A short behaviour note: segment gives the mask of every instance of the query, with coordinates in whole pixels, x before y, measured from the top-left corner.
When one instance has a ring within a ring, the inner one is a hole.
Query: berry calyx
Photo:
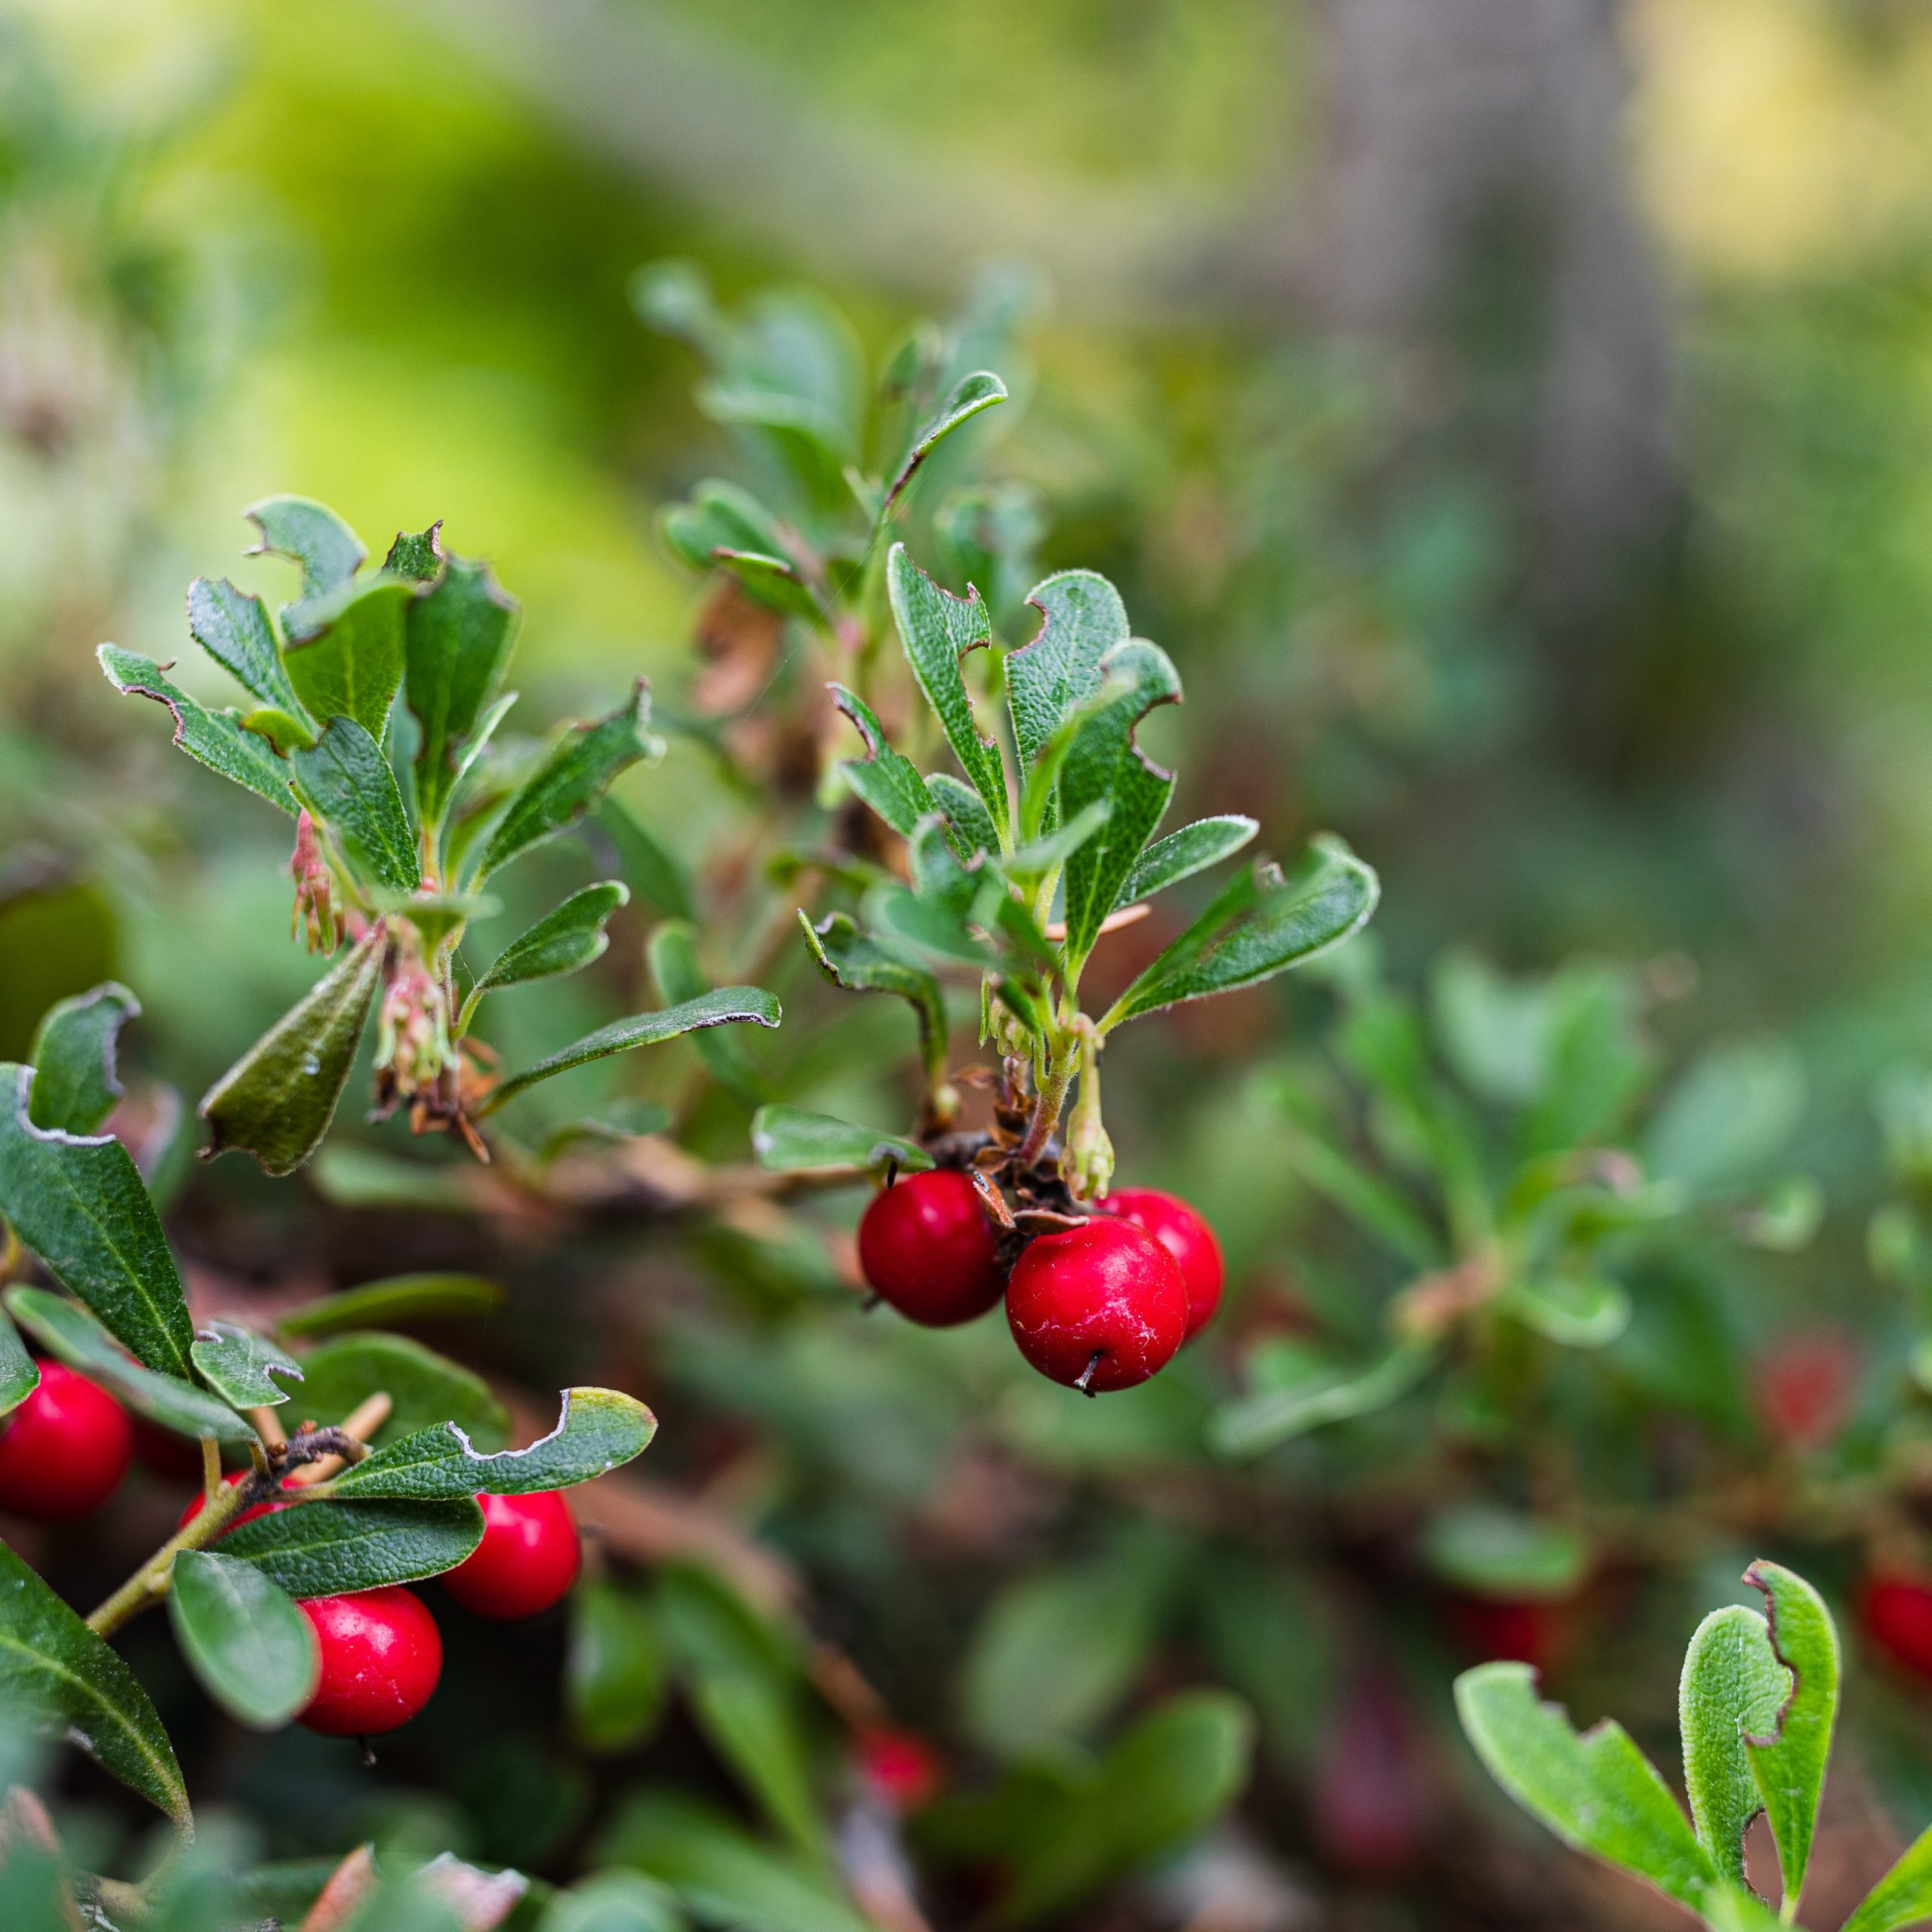
[[[456,1601],[475,1614],[494,1619],[512,1620],[534,1616],[556,1604],[569,1590],[580,1570],[581,1552],[575,1521],[568,1502],[559,1491],[514,1496],[478,1496],[485,1519],[484,1537],[472,1554],[441,1580]]]
[[[316,1694],[297,1719],[305,1727],[324,1735],[342,1737],[380,1734],[404,1724],[422,1710],[436,1687],[443,1660],[441,1636],[432,1616],[419,1598],[406,1589],[392,1586],[352,1595],[299,1601],[298,1605],[315,1630],[321,1657]]]
[[[1220,1245],[1209,1223],[1186,1201],[1162,1190],[1146,1188],[1116,1189],[1103,1204],[1106,1211],[1138,1226],[1158,1241],[1175,1260],[1187,1290],[1189,1308],[1186,1338],[1191,1340],[1211,1319],[1220,1303],[1225,1281],[1225,1266]]]
[[[125,1475],[133,1452],[133,1429],[129,1416],[117,1400],[95,1383],[63,1364],[43,1360],[38,1386],[0,1423],[0,1507],[42,1522],[68,1521],[86,1515],[106,1501]]]
[[[862,1272],[869,1286],[899,1312],[921,1325],[949,1327],[977,1318],[998,1302],[1004,1285],[992,1230],[971,1179],[955,1169],[936,1169],[903,1177],[875,1197],[861,1218],[857,1240]]]
[[[1155,1238],[1131,1222],[1108,1216],[1032,1241],[1022,1253],[1007,1286],[1007,1309],[1010,1327],[1021,1352],[1032,1366],[1051,1379],[1093,1395],[1123,1389],[1148,1380],[1174,1355],[1186,1336],[1189,1308],[1186,1286],[1173,1256]]]
[[[221,1532],[223,1535],[248,1521],[290,1506],[282,1503],[264,1500],[243,1509]],[[177,1518],[177,1531],[185,1528],[201,1512],[205,1500],[203,1494],[198,1492],[192,1497]],[[242,1483],[252,1472],[238,1469],[223,1476],[223,1487],[232,1488]]]
[[[1910,1674],[1932,1678],[1932,1579],[1904,1572],[1881,1573],[1869,1579],[1859,1597],[1858,1607],[1861,1626],[1874,1645]]]

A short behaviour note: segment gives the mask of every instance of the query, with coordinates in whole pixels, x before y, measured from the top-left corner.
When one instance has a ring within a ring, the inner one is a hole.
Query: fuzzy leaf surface
[[[657,1044],[708,1026],[743,1023],[775,1028],[780,1023],[780,1004],[771,993],[753,986],[721,988],[678,1005],[614,1022],[505,1081],[489,1095],[478,1112],[488,1113],[537,1081],[595,1060],[641,1046]]]
[[[907,1173],[932,1168],[932,1158],[914,1141],[781,1103],[771,1103],[758,1109],[752,1124],[752,1143],[759,1163],[770,1171],[785,1172],[844,1168],[874,1171],[894,1162]]]
[[[601,1476],[641,1454],[655,1433],[656,1420],[644,1404],[620,1391],[581,1386],[565,1391],[558,1424],[549,1435],[527,1448],[480,1454],[460,1426],[446,1421],[390,1444],[336,1478],[334,1488],[338,1496],[434,1500],[485,1494],[518,1495],[568,1487]]]
[[[112,1137],[81,1136],[34,1127],[27,1113],[32,1069],[0,1063],[0,1215],[58,1279],[140,1362],[165,1375],[187,1378],[193,1334],[180,1280],[152,1201],[126,1147]]]
[[[931,817],[938,808],[926,782],[912,763],[891,746],[877,718],[862,699],[835,682],[829,686],[838,707],[852,721],[866,747],[863,757],[842,761],[839,768],[851,789],[896,832],[909,838],[921,821]]]
[[[352,716],[333,716],[314,746],[293,750],[288,759],[295,792],[313,817],[327,825],[338,841],[352,874],[364,885],[380,885],[400,894],[414,891],[422,881],[417,844],[393,772],[375,738]]]
[[[963,601],[944,591],[913,563],[902,543],[889,552],[887,568],[889,598],[909,664],[967,777],[984,802],[1004,844],[1008,835],[1011,814],[1004,764],[995,743],[981,734],[963,677],[964,654],[989,645],[992,638],[989,614],[977,590]]]
[[[1491,1663],[1464,1672],[1455,1682],[1456,1703],[1464,1730],[1480,1759],[1504,1791],[1565,1842],[1640,1875],[1694,1912],[1718,1875],[1663,1780],[1620,1725],[1608,1719],[1580,1737],[1561,1708],[1539,1699],[1534,1669],[1519,1663]]]
[[[1176,1004],[1255,983],[1306,961],[1354,935],[1373,914],[1380,890],[1376,874],[1338,840],[1325,837],[1315,841],[1303,861],[1285,876],[1272,866],[1251,866],[1220,893],[1201,915],[1131,984],[1102,1021],[1103,1032],[1134,1017]]]
[[[280,1386],[273,1377],[300,1383],[303,1374],[287,1350],[238,1324],[217,1321],[198,1332],[191,1352],[194,1366],[206,1386],[235,1409],[276,1406],[289,1399],[291,1392]]]
[[[286,611],[283,619],[288,637],[282,661],[308,715],[323,721],[340,716],[353,719],[380,745],[386,737],[390,707],[402,678],[405,613],[417,593],[408,583],[380,576],[364,584],[349,584]]]
[[[192,583],[187,595],[188,627],[195,639],[263,705],[286,713],[303,722],[303,707],[288,675],[266,610],[260,597],[242,592],[227,580],[202,578]]]
[[[481,1539],[482,1512],[473,1500],[418,1502],[356,1500],[303,1502],[241,1524],[221,1537],[222,1554],[256,1567],[291,1597],[302,1598],[337,1595],[419,1580],[448,1571],[468,1556]]]
[[[1839,1645],[1833,1622],[1823,1599],[1807,1582],[1784,1566],[1761,1558],[1746,1571],[1746,1580],[1765,1595],[1772,1649],[1792,1679],[1792,1693],[1774,1724],[1759,1731],[1747,1731],[1744,1743],[1778,1853],[1786,1897],[1795,1899],[1801,1894],[1816,1825],[1837,1709],[1841,1675]]]
[[[312,1700],[321,1673],[319,1650],[313,1628],[292,1600],[263,1571],[222,1552],[182,1549],[173,1559],[169,1610],[177,1643],[198,1681],[216,1703],[240,1723],[260,1730],[278,1730]]]
[[[1070,715],[1097,695],[1102,681],[1101,661],[1109,651],[1128,641],[1131,634],[1125,608],[1113,585],[1095,571],[1072,569],[1056,574],[1034,586],[1027,601],[1041,611],[1040,630],[1030,642],[1010,653],[1006,660],[1010,709],[1022,764],[1029,768]]]
[[[34,1071],[28,1110],[33,1126],[82,1136],[94,1135],[125,1091],[116,1068],[117,1038],[123,1025],[140,1014],[140,1004],[125,987],[110,981],[52,1006],[40,1021],[30,1054]]]
[[[155,660],[109,644],[103,644],[96,654],[107,678],[122,694],[144,696],[165,705],[174,718],[174,743],[196,761],[294,817],[297,806],[288,784],[288,768],[262,737],[245,729],[232,712],[211,712],[170,681]]]
[[[688,921],[673,920],[663,922],[651,932],[647,943],[647,956],[657,995],[669,1007],[701,998],[714,989],[698,958],[697,928]],[[743,1037],[709,1027],[694,1034],[693,1044],[712,1077],[746,1103],[755,1106],[768,1098],[771,1089],[747,1055]]]
[[[351,580],[366,556],[366,549],[356,534],[334,512],[314,500],[291,494],[280,494],[261,500],[243,513],[257,525],[262,540],[253,555],[264,552],[286,557],[301,565],[304,598],[325,595]]]
[[[170,1742],[150,1698],[122,1659],[14,1552],[0,1544],[0,1705],[52,1734],[78,1745],[114,1777],[157,1807],[178,1826],[186,1826],[191,1817],[184,1782]]]
[[[915,960],[863,932],[848,915],[835,912],[814,926],[802,908],[798,914],[808,945],[821,973],[834,983],[844,989],[891,994],[909,1002],[918,1023],[921,1055],[929,1083],[935,1085],[945,1076],[948,1028],[941,990],[934,976]]]
[[[1249,844],[1259,830],[1257,822],[1244,815],[1230,814],[1195,820],[1147,846],[1131,872],[1115,899],[1116,908],[1141,900],[1231,856]]]
[[[429,588],[409,603],[405,620],[405,695],[421,730],[415,765],[418,808],[426,826],[439,825],[455,780],[454,747],[469,737],[500,687],[518,633],[521,606],[499,587],[486,564],[451,556]]]
[[[27,1350],[11,1318],[0,1311],[0,1417],[8,1414],[37,1388],[40,1377],[38,1366]]]
[[[919,428],[884,497],[881,514],[888,513],[931,453],[960,426],[981,412],[1008,399],[1008,390],[998,376],[983,370],[967,374],[959,380],[934,415]]]
[[[653,753],[656,744],[645,733],[651,704],[648,685],[640,678],[629,702],[601,721],[573,726],[556,742],[543,761],[512,796],[489,835],[475,871],[478,882],[524,851],[568,829],[598,804],[612,780],[631,764]]]
[[[1686,1787],[1699,1841],[1723,1878],[1738,1884],[1744,1883],[1743,1832],[1763,1807],[1745,1742],[1747,1735],[1769,1735],[1792,1690],[1790,1676],[1774,1654],[1764,1617],[1745,1606],[1730,1604],[1712,1612],[1698,1626],[1687,1651],[1679,1684],[1679,1717]]]
[[[577,971],[601,956],[609,944],[604,926],[614,913],[629,900],[629,888],[618,881],[603,881],[586,888],[571,897],[509,944],[476,982],[466,1006],[489,990]]]
[[[78,1304],[45,1289],[21,1286],[7,1290],[5,1305],[13,1318],[50,1353],[110,1389],[127,1406],[146,1419],[177,1434],[229,1441],[252,1442],[255,1430],[226,1404],[189,1382],[148,1369],[129,1358],[103,1327]]]
[[[997,831],[983,801],[973,789],[948,773],[928,774],[924,782],[932,801],[948,824],[954,849],[961,860],[969,863],[980,853],[998,854],[999,847]]]

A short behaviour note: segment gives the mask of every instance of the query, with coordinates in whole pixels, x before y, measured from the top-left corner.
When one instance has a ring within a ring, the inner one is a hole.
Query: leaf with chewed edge
[[[1837,1708],[1841,1671],[1838,1642],[1831,1616],[1819,1593],[1807,1581],[1783,1566],[1761,1558],[1746,1571],[1745,1579],[1766,1596],[1770,1643],[1778,1660],[1790,1673],[1793,1687],[1774,1724],[1761,1734],[1745,1734],[1744,1743],[1777,1850],[1786,1897],[1795,1900],[1802,1891],[1822,1792]]]
[[[125,1091],[116,1066],[116,1047],[121,1028],[142,1011],[131,992],[116,983],[108,982],[51,1006],[39,1023],[30,1054],[34,1072],[27,1112],[33,1126],[85,1136],[95,1134]]]
[[[312,734],[281,659],[280,648],[261,598],[239,591],[229,580],[199,578],[191,583],[187,596],[189,628],[195,639],[263,705],[288,715]]]
[[[238,1324],[217,1320],[198,1332],[191,1353],[194,1365],[205,1383],[226,1401],[238,1409],[276,1406],[289,1399],[290,1392],[272,1378],[278,1376],[299,1383],[303,1374],[287,1351]]]
[[[918,823],[938,809],[933,795],[916,767],[890,744],[877,718],[864,701],[840,684],[829,685],[835,703],[857,731],[866,749],[863,758],[842,761],[839,768],[851,790],[901,836],[910,838]]]
[[[110,644],[102,644],[97,657],[109,681],[122,694],[147,697],[165,705],[174,716],[174,743],[198,762],[252,792],[293,818],[297,804],[288,784],[288,768],[264,739],[245,729],[232,712],[210,711],[171,681],[155,660]]]
[[[641,1454],[656,1432],[655,1418],[643,1404],[619,1392],[593,1386],[565,1390],[558,1424],[549,1434],[525,1449],[480,1454],[460,1426],[447,1421],[391,1444],[336,1478],[331,1487],[337,1497],[439,1500],[484,1494],[517,1495],[563,1488],[600,1477]]]
[[[1700,1623],[1687,1647],[1680,1681],[1679,1713],[1685,1783],[1698,1838],[1723,1878],[1737,1884],[1745,1881],[1743,1833],[1764,1807],[1745,1742],[1748,1735],[1770,1731],[1791,1690],[1790,1675],[1774,1657],[1764,1617],[1746,1606],[1732,1604],[1713,1611]]]

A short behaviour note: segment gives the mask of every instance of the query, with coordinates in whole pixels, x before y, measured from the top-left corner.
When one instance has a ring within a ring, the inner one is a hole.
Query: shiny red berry
[[[903,1813],[919,1810],[931,1801],[943,1783],[944,1773],[941,1761],[931,1746],[916,1733],[883,1727],[863,1733],[857,1741],[857,1754],[860,1774],[869,1792],[890,1809]]]
[[[60,1363],[43,1360],[37,1386],[0,1423],[0,1507],[41,1521],[66,1521],[84,1515],[102,1504],[118,1484],[128,1466],[134,1447],[131,1419],[118,1401],[91,1380]]]
[[[1932,1678],[1932,1579],[1904,1573],[1878,1574],[1868,1580],[1860,1595],[1858,1605],[1860,1623],[1872,1644],[1909,1672]]]
[[[869,1287],[903,1315],[923,1326],[950,1327],[976,1318],[998,1302],[1004,1285],[992,1227],[970,1179],[958,1170],[939,1169],[905,1177],[876,1195],[862,1217],[857,1239],[862,1272]]]
[[[509,1620],[534,1616],[560,1601],[576,1580],[580,1565],[580,1547],[574,1516],[563,1494],[555,1491],[515,1496],[484,1495],[477,1498],[485,1517],[484,1537],[468,1558],[441,1578],[451,1595],[466,1607],[486,1617]]]
[[[1160,1189],[1131,1188],[1115,1190],[1103,1204],[1106,1211],[1137,1226],[1158,1240],[1174,1259],[1187,1291],[1189,1308],[1187,1338],[1190,1340],[1211,1319],[1220,1304],[1224,1286],[1225,1268],[1220,1246],[1210,1224],[1189,1203]]]
[[[329,1736],[374,1735],[395,1729],[419,1714],[436,1688],[441,1667],[442,1647],[438,1628],[423,1601],[405,1588],[386,1587],[362,1593],[302,1601],[298,1604],[315,1632],[320,1654],[320,1673],[315,1695],[297,1719],[306,1728]]]
[[[222,1534],[258,1517],[273,1513],[291,1506],[281,1503],[264,1500],[245,1509],[223,1529]],[[198,1492],[192,1497],[177,1518],[177,1530],[183,1529],[201,1512],[205,1498]],[[229,1472],[223,1478],[224,1487],[232,1487],[242,1482],[251,1472],[245,1469]]]
[[[1015,1340],[1029,1364],[1052,1380],[1096,1393],[1124,1389],[1145,1380],[1165,1364],[1186,1338],[1188,1316],[1187,1291],[1179,1269],[1167,1249],[1140,1228],[1125,1220],[1100,1217],[1067,1231],[1036,1238],[1023,1250],[1008,1283],[1007,1312]]]

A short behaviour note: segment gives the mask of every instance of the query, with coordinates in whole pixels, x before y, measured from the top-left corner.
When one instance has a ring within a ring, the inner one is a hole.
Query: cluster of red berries
[[[1158,1189],[1131,1189],[1116,1192],[1085,1221],[1032,1238],[1011,1262],[972,1180],[957,1168],[938,1168],[897,1180],[869,1204],[857,1231],[860,1263],[868,1286],[901,1314],[924,1326],[950,1327],[978,1318],[1004,1297],[1009,1325],[1023,1356],[1048,1378],[1092,1394],[1130,1387],[1152,1377],[1212,1318],[1221,1297],[1225,1271],[1219,1244],[1207,1222],[1187,1203]]]
[[[299,1603],[318,1638],[321,1668],[316,1694],[298,1718],[306,1727],[329,1735],[375,1735],[395,1728],[419,1714],[437,1686],[443,1656],[439,1630],[429,1609],[411,1589],[396,1586]],[[124,1476],[135,1447],[135,1429],[122,1404],[88,1378],[57,1362],[42,1361],[38,1385],[0,1424],[0,1507],[32,1520],[60,1522],[85,1515],[106,1501]],[[552,1491],[523,1496],[479,1496],[485,1523],[483,1538],[467,1559],[439,1580],[456,1601],[476,1614],[502,1620],[532,1617],[559,1602],[577,1577],[581,1555],[574,1519],[565,1496]],[[266,1500],[241,1512],[229,1528],[291,1506]],[[199,1494],[183,1510],[177,1528],[185,1527],[204,1506]],[[226,1477],[230,1486],[242,1481],[245,1471]]]

